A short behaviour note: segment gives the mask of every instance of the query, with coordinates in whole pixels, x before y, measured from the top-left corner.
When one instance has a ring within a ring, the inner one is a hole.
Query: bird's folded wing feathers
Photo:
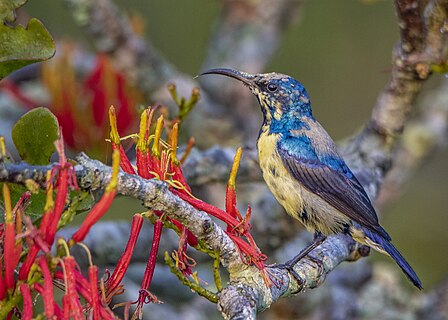
[[[386,231],[379,225],[376,213],[368,197],[360,183],[354,178],[350,179],[342,173],[335,170],[324,164],[317,159],[310,160],[297,158],[291,155],[285,150],[279,149],[283,163],[289,172],[306,188],[310,191],[318,195],[336,209],[361,225],[373,231],[378,233],[386,239],[391,239]]]

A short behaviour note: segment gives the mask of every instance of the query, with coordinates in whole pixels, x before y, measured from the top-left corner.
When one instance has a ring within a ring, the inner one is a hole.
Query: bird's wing
[[[310,191],[318,195],[336,209],[361,225],[368,228],[373,231],[377,232],[386,239],[390,238],[386,231],[379,225],[376,213],[368,197],[363,188],[354,176],[352,179],[324,164],[316,158],[311,160],[298,158],[289,154],[287,150],[283,149],[279,146],[278,150],[282,159],[283,163],[289,172],[306,188]]]

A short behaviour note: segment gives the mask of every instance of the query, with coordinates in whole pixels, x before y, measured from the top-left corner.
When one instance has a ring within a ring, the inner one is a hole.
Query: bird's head
[[[266,122],[279,122],[283,123],[290,122],[305,116],[311,116],[310,100],[308,94],[302,84],[293,78],[286,75],[277,73],[255,74],[250,74],[235,70],[222,68],[208,70],[199,75],[216,74],[231,77],[240,81],[248,87],[258,99]]]

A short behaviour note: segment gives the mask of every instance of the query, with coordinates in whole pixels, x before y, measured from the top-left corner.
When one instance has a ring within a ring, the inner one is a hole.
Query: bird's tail
[[[364,228],[363,228],[367,238],[383,249],[388,254],[392,257],[402,270],[410,281],[419,289],[423,289],[422,283],[418,277],[413,269],[392,243],[376,233],[373,232]]]

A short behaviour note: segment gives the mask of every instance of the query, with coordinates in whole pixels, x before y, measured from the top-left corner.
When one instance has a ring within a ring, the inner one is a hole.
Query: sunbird
[[[333,140],[317,120],[313,117],[309,95],[301,83],[290,76],[278,73],[253,74],[225,68],[207,70],[199,75],[215,74],[227,76],[238,80],[248,87],[257,98],[263,114],[263,121],[257,141],[258,157],[264,180],[272,193],[288,214],[302,223],[308,231],[314,233],[314,241],[298,255],[285,264],[292,271],[292,266],[323,242],[330,235],[340,233],[346,234],[355,240],[393,258],[408,278],[417,288],[422,289],[422,283],[413,269],[391,242],[391,238],[384,228],[380,226],[376,212],[364,189],[339,153]]]

